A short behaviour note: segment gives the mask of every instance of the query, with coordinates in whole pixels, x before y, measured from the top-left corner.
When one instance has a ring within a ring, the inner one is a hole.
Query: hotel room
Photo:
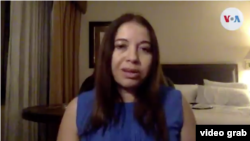
[[[160,48],[160,56],[164,74],[173,81],[176,89],[180,90],[190,103],[201,103],[192,109],[194,113],[198,124],[250,124],[250,71],[247,65],[250,52],[250,19],[249,10],[250,2],[237,2],[235,1],[221,2],[154,2],[89,2],[87,11],[82,20],[81,37],[88,37],[89,33],[83,31],[88,31],[88,22],[99,21],[107,22],[126,12],[133,12],[141,14],[147,18],[151,23],[156,31],[157,36]],[[232,31],[223,28],[220,19],[222,12],[228,7],[234,7],[239,9],[244,15],[244,23],[238,30]],[[86,78],[92,74],[93,69],[89,68],[89,50],[87,47],[89,38],[82,38],[80,52],[80,82],[83,82]]]
[[[61,3],[55,1],[54,4],[47,2],[20,2],[10,2],[10,21],[5,30],[9,27],[9,50],[2,43],[2,52],[1,61],[6,60],[2,64],[1,76],[6,79],[2,86],[6,88],[1,107],[2,137],[3,141],[31,141],[39,139],[48,141],[56,139],[58,127],[67,103],[79,94],[79,90],[86,89],[92,85],[92,77],[97,49],[103,36],[103,32],[109,23],[122,14],[130,12],[143,15],[152,25],[158,40],[160,52],[160,60],[165,77],[172,82],[172,86],[179,90],[189,103],[198,125],[226,125],[230,124],[241,125],[250,125],[250,14],[250,1],[211,1],[201,2],[195,1],[191,2],[177,1],[149,1],[145,2],[141,1],[111,1],[107,2],[97,1]],[[223,11],[229,7],[237,8],[242,14],[240,21],[242,23],[237,30],[229,30],[222,26],[221,19]],[[50,129],[41,124],[54,124]],[[38,105],[46,105],[44,109],[39,109]],[[69,10],[62,14],[62,9],[67,9],[67,5]],[[3,54],[4,50],[8,55]]]

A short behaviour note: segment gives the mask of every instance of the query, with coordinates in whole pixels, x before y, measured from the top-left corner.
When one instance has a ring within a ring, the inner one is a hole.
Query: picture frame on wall
[[[99,22],[95,21],[91,21],[90,23],[89,21],[89,68],[94,68],[95,66],[96,59],[97,57],[97,53],[99,48],[101,44],[102,39],[108,26],[109,26],[111,22],[107,21],[103,21]]]

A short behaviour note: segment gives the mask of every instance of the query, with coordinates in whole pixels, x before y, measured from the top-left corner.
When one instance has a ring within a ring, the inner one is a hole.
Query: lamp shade
[[[249,59],[250,61],[250,49],[245,57],[245,59],[249,60],[247,59]]]

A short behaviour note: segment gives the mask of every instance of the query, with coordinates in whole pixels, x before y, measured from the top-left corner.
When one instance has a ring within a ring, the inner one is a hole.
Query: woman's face
[[[114,78],[117,83],[123,87],[128,88],[134,88],[138,86],[146,77],[148,74],[151,65],[152,59],[150,40],[148,30],[143,26],[135,22],[128,22],[123,24],[118,28],[114,44],[115,48],[113,52],[112,59],[112,71]]]

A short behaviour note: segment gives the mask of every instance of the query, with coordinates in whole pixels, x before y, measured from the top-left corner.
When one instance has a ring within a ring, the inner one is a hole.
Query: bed
[[[238,82],[238,69],[237,64],[189,64],[183,65],[167,64],[162,65],[164,75],[171,79],[175,85],[193,85],[204,86],[204,79],[205,79],[217,82],[231,83]],[[194,114],[196,119],[197,125],[218,125],[233,124],[250,125],[250,106],[244,106],[216,104],[209,104],[214,108],[210,109],[206,109],[202,110],[202,109],[196,110],[198,109],[193,109]],[[236,99],[239,96],[235,96]],[[250,95],[249,90],[248,93]]]

